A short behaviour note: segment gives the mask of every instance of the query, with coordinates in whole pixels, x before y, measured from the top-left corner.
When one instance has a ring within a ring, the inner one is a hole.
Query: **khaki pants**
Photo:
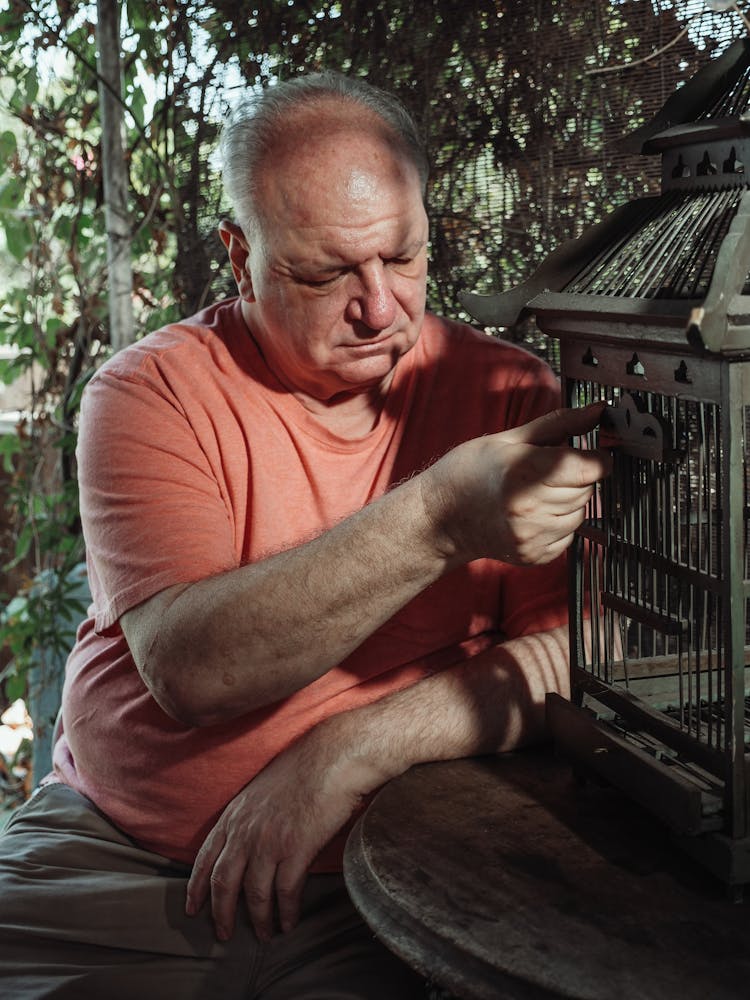
[[[216,941],[208,907],[190,919],[183,914],[188,868],[139,848],[104,817],[90,801],[64,785],[51,785],[43,788],[13,815],[0,841],[0,996],[9,1000],[35,1000],[48,997],[63,1000],[264,1000],[398,1000],[425,996],[424,982],[374,939],[350,903],[341,875],[317,875],[309,877],[299,926],[265,945],[258,944],[241,905],[232,941],[224,944]]]

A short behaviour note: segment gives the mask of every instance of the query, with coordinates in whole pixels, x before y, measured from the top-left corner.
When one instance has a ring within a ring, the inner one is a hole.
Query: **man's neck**
[[[380,417],[394,372],[391,372],[386,383],[363,391],[339,394],[328,400],[320,400],[299,391],[293,391],[293,395],[313,417],[331,432],[345,439],[355,440],[363,437],[375,427]]]

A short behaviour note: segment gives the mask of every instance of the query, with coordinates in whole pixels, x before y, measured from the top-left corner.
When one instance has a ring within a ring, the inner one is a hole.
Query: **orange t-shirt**
[[[381,627],[342,663],[288,698],[224,724],[192,729],[168,717],[153,699],[137,671],[117,621],[125,611],[167,587],[228,571],[298,544],[322,532],[466,439],[521,424],[559,404],[559,386],[547,366],[522,349],[428,314],[416,346],[399,361],[378,424],[361,439],[342,439],[323,427],[270,373],[241,315],[238,299],[215,304],[191,320],[161,329],[117,354],[96,374],[83,395],[78,454],[82,515],[93,603],[68,662],[63,699],[64,734],[54,750],[55,775],[93,800],[112,821],[146,848],[189,863],[227,802],[279,752],[325,717],[368,703],[465,658],[500,636],[512,637],[553,627],[566,620],[564,562],[527,570],[481,559],[442,577]],[[317,869],[335,867],[341,859],[328,853]]]

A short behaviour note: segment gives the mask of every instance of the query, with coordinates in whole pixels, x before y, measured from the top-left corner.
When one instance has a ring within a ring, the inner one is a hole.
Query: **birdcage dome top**
[[[527,281],[506,292],[493,295],[462,294],[461,302],[472,317],[487,327],[511,327],[525,313],[534,313],[543,331],[562,336],[586,326],[594,336],[650,342],[656,346],[683,344],[695,350],[750,354],[750,38],[742,38],[704,67],[669,99],[651,121],[625,138],[633,151],[662,154],[662,193],[626,202],[598,224],[554,250]]]

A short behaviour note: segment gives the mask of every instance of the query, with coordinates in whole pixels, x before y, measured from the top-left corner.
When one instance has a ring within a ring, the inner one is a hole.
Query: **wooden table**
[[[546,751],[527,751],[516,754],[424,765],[412,769],[380,792],[350,834],[345,855],[345,878],[355,904],[375,933],[398,955],[436,983],[465,999],[518,1000],[565,997],[581,1000],[746,1000],[750,995],[750,903],[731,903],[725,888],[675,848],[665,828],[614,790],[574,780],[569,766]]]

